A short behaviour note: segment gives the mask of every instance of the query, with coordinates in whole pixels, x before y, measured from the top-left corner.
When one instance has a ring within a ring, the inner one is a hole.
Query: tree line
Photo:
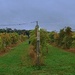
[[[8,28],[4,29],[5,28],[1,29],[0,28],[0,33],[14,33],[14,32],[19,34],[20,36],[21,34],[29,36],[29,31],[31,30],[19,29],[14,29]]]

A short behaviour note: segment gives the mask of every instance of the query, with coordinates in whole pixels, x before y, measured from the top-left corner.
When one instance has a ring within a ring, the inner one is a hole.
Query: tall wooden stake
[[[37,39],[37,45],[36,49],[37,57],[37,61],[36,62],[37,66],[40,66],[40,33],[39,28],[38,21],[36,21],[36,25],[37,37],[36,35]]]

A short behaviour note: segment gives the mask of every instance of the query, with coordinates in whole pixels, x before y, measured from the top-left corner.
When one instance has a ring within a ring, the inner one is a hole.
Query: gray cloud
[[[63,0],[0,0],[0,24],[11,24],[18,23],[29,22],[38,20],[39,22],[40,27],[44,28],[48,30],[58,30],[63,27],[67,26],[71,26],[74,30],[75,26],[74,27],[75,22],[75,1],[73,0],[67,0],[69,1]],[[34,28],[36,24],[35,23],[33,24],[28,24],[24,26],[12,26],[12,28],[16,28],[20,29],[20,28],[24,29],[22,28],[28,29],[32,29]],[[0,27],[4,27],[2,26],[0,26]],[[9,27],[11,27],[10,25]]]

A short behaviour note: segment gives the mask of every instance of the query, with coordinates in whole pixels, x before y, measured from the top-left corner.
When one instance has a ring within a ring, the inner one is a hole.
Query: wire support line
[[[0,26],[15,26],[13,25],[17,26],[16,25],[20,26],[21,25],[25,25],[37,22],[35,21],[31,21],[33,22],[28,22],[22,23],[10,24],[0,24]]]

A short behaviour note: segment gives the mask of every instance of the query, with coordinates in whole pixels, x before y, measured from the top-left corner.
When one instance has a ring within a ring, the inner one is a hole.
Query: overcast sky
[[[4,28],[9,27],[19,29],[34,29],[34,28],[36,24],[37,23],[32,23],[32,24],[29,22],[38,21],[41,28],[44,28],[51,31],[54,30],[58,31],[60,29],[66,26],[69,26],[73,28],[71,29],[75,29],[75,0],[0,0],[0,26],[1,24],[0,28]],[[19,26],[21,25],[12,25],[12,24],[18,24],[21,23],[28,23],[24,25],[23,25]],[[1,26],[4,25],[8,25],[6,24],[10,25],[11,23],[12,26]]]

